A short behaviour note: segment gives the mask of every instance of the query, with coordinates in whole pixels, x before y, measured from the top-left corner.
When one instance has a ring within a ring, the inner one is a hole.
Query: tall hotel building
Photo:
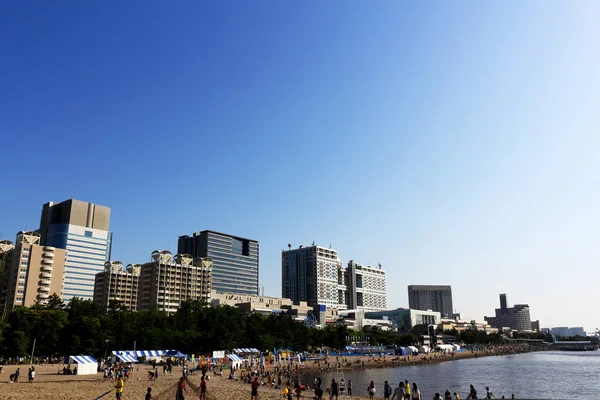
[[[358,264],[351,260],[345,272],[345,281],[347,289],[347,305],[348,309],[354,309],[363,310],[367,312],[387,310],[386,275],[385,271],[380,268],[375,268]]]
[[[336,250],[314,245],[306,247],[301,246],[297,249],[290,249],[282,252],[282,298],[289,298],[294,302],[305,301],[310,306],[324,305],[328,308],[346,309],[346,289],[341,261]]]
[[[259,295],[259,241],[206,230],[189,236],[180,236],[178,240],[178,253],[190,255],[194,258],[210,258],[212,262],[212,289],[221,292],[226,292],[251,295]]]
[[[153,261],[142,265],[140,271],[138,294],[138,310],[146,310],[156,307],[160,310],[168,312],[176,312],[184,300],[199,300],[210,302],[211,296],[211,269],[212,261],[208,258],[193,258],[186,254],[173,256],[168,250],[162,251],[154,251],[152,255]]]
[[[8,310],[12,310],[14,306],[32,306],[37,303],[44,304],[52,294],[61,295],[65,268],[66,251],[49,246],[40,246],[40,233],[22,231],[17,234],[15,243],[6,240],[0,241],[0,260],[2,275],[0,281],[0,304]]]
[[[112,238],[112,234],[109,230],[110,216],[110,208],[78,200],[71,199],[59,203],[49,202],[43,206],[40,223],[41,245],[67,250],[67,255],[64,284],[62,296],[64,301],[68,301],[74,297],[85,299],[93,299],[95,274],[103,271],[105,262],[110,260]]]

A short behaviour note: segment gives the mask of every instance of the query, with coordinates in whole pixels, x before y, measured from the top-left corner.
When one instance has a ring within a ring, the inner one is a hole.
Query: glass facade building
[[[212,259],[212,289],[221,292],[255,295],[259,295],[259,246],[258,241],[213,231],[206,230],[201,232],[195,233],[191,236],[181,236],[178,240],[178,254],[190,254],[194,258],[207,257]]]
[[[442,317],[447,318],[451,317],[453,313],[453,308],[452,291],[451,286],[447,285],[408,285],[409,308],[411,309],[436,311],[441,313]]]
[[[104,263],[110,260],[112,241],[112,234],[109,230],[110,208],[72,199],[59,203],[49,202],[43,206],[42,215],[40,223],[40,231],[43,245],[67,250],[64,281],[62,297],[64,301],[68,301],[75,297],[93,300],[95,277],[97,273],[104,271]]]

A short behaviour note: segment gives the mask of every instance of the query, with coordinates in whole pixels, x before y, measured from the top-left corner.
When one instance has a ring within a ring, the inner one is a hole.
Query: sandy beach
[[[105,381],[101,373],[93,375],[58,375],[58,365],[36,366],[36,378],[34,383],[27,383],[28,365],[21,365],[21,383],[9,384],[8,379],[10,374],[14,373],[18,366],[10,365],[4,367],[0,380],[0,398],[8,400],[37,400],[46,399],[79,400],[94,400],[108,392],[102,399],[115,399],[114,389],[115,382]],[[153,398],[159,400],[174,399],[177,382],[181,376],[182,367],[175,367],[172,374],[160,374],[158,381],[149,381],[147,373],[151,368],[146,365],[136,365],[133,376],[126,382],[122,399],[143,399],[148,387],[152,388]],[[452,360],[452,355],[421,355],[411,358],[390,356],[382,357],[344,357],[344,370],[357,369],[366,368],[391,368],[409,365],[437,363]],[[250,386],[242,383],[226,379],[226,371],[222,377],[214,376],[211,372],[208,384],[207,398],[211,400],[250,400]],[[187,384],[188,388],[187,399],[199,398],[198,392],[194,392],[200,382],[200,372],[196,371],[188,377]],[[261,386],[259,393],[260,399],[275,400],[282,400],[281,390]],[[454,361],[476,357],[494,356],[499,354],[480,351],[476,352],[466,351],[454,354]],[[318,363],[307,362],[299,373],[303,374],[318,372]],[[329,357],[330,368],[335,368],[336,357]],[[312,390],[305,392],[306,398],[312,398]],[[354,396],[351,399],[364,399],[366,397]],[[268,366],[266,371],[272,371],[274,366]],[[320,365],[323,369],[327,365],[322,361]],[[344,399],[350,399],[347,395]]]

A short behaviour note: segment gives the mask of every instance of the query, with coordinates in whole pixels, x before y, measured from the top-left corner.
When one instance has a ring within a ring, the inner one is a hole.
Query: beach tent
[[[128,363],[137,363],[138,361],[136,357],[132,355],[126,354],[117,354],[113,356],[113,362]]]
[[[453,344],[452,347],[453,347],[453,351],[457,351],[461,349],[460,345],[456,344]]]
[[[425,354],[428,354],[430,352],[430,348],[427,346],[422,346],[418,349],[419,353]]]
[[[233,350],[234,353],[239,354],[247,354],[260,353],[260,350],[259,350],[255,348],[237,348]]]
[[[231,367],[239,368],[242,366],[243,360],[241,357],[235,354],[228,354],[227,357],[229,359],[231,363]]]
[[[187,355],[180,352],[181,351],[175,350],[170,350],[166,352],[165,356],[169,357],[182,358],[187,358]]]
[[[135,350],[137,351],[130,350],[126,350],[124,351],[113,351],[112,354],[115,355],[130,355],[136,357],[136,358],[141,357],[160,357],[165,355],[169,351],[165,350]]]
[[[69,356],[67,360],[65,360],[65,364],[73,364],[71,363],[77,364],[77,375],[85,375],[96,374],[98,367],[98,363],[95,359],[90,356],[80,355],[75,355],[73,356]]]
[[[452,345],[446,344],[441,344],[436,346],[436,349],[449,351],[453,351],[454,349]]]
[[[415,353],[419,352],[419,349],[417,347],[413,346],[409,346],[405,348],[411,353]]]

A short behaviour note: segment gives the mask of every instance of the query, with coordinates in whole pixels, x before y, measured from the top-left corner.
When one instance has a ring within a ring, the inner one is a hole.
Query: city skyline
[[[342,7],[332,3],[321,4],[317,12],[308,4],[240,4],[235,10],[220,4],[180,4],[155,7],[121,4],[118,12],[98,4],[41,4],[28,8],[13,2],[0,5],[3,36],[12,38],[1,46],[8,62],[0,64],[0,131],[8,144],[2,156],[2,176],[7,180],[0,201],[0,239],[14,240],[16,232],[38,229],[40,207],[49,201],[75,198],[111,207],[112,260],[143,264],[155,248],[176,252],[178,236],[207,228],[255,239],[260,243],[260,285],[268,295],[281,295],[281,250],[316,242],[337,249],[344,265],[351,259],[372,267],[381,263],[387,274],[388,309],[407,305],[406,285],[446,283],[452,286],[454,309],[479,321],[496,310],[499,293],[509,293],[512,302],[529,304],[532,318],[544,326],[583,326],[587,332],[600,327],[600,317],[593,313],[595,285],[600,279],[595,239],[600,236],[599,134],[600,84],[599,3],[534,3],[466,4],[353,3]]]

